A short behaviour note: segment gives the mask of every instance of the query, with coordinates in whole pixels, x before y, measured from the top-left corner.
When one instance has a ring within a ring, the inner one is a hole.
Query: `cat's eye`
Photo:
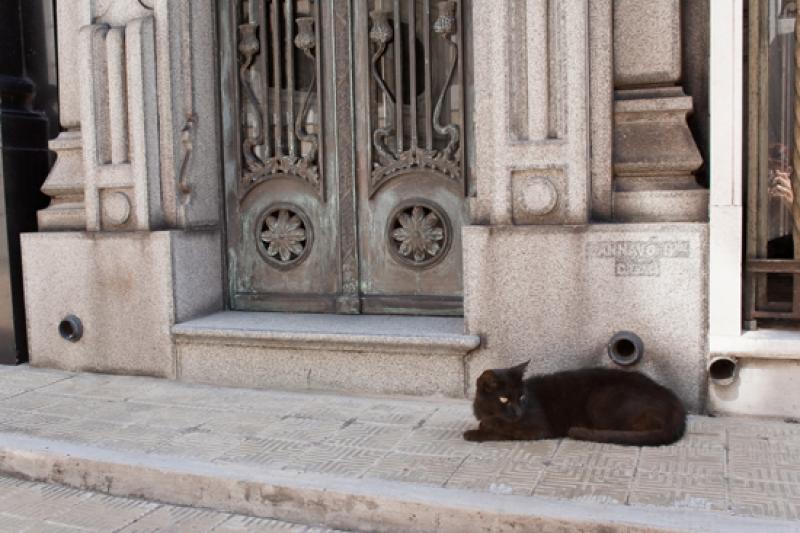
[[[524,402],[526,400],[526,396],[525,395],[521,395],[519,400],[520,402]]]
[[[499,401],[504,404],[508,403],[509,399],[506,397],[499,397]]]

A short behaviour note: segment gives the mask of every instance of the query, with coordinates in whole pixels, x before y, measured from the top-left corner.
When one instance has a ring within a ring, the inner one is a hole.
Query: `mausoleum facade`
[[[530,360],[535,373],[597,365],[638,369],[673,387],[693,411],[792,416],[800,405],[800,334],[793,329],[800,311],[800,263],[773,250],[794,232],[793,160],[800,161],[794,134],[795,3],[776,0],[219,0],[56,0],[61,134],[49,144],[58,157],[43,188],[51,203],[38,213],[39,231],[21,239],[30,359],[33,366],[139,375],[234,386],[340,390],[385,394],[468,396],[481,370]]]

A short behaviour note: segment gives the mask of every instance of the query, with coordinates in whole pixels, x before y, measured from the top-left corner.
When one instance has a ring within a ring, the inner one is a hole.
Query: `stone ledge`
[[[341,529],[392,532],[452,532],[475,531],[478,523],[481,530],[497,532],[527,531],[550,532],[623,530],[629,532],[678,531],[739,532],[748,533],[796,531],[797,523],[781,520],[752,518],[685,509],[636,508],[542,498],[492,494],[381,480],[357,480],[317,474],[260,469],[235,465],[224,465],[130,452],[117,452],[106,449],[5,433],[0,435],[0,471],[20,478],[53,483],[120,496],[135,496],[170,504],[200,506],[217,510],[304,523],[317,523]]]
[[[357,315],[297,314],[226,311],[189,321],[173,326],[172,331],[178,344],[196,343],[300,349],[307,350],[330,350],[362,352],[372,352],[433,355],[465,355],[480,345],[480,336],[463,334],[463,319],[457,318]]]
[[[618,222],[708,222],[709,189],[699,188],[682,190],[613,191],[612,196],[614,220]]]
[[[800,331],[772,330],[748,331],[737,337],[721,336],[710,336],[710,352],[712,356],[721,355],[744,358],[800,361]]]

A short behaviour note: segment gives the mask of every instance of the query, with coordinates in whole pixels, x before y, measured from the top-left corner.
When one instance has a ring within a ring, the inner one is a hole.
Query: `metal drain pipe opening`
[[[644,344],[640,337],[634,333],[627,331],[623,331],[615,334],[609,342],[607,347],[609,358],[616,364],[622,366],[630,366],[634,365],[640,361],[644,354]]]
[[[716,385],[721,386],[727,386],[733,383],[737,379],[738,364],[736,358],[724,357],[716,357],[711,360],[708,366],[709,379]]]
[[[77,317],[73,315],[68,315],[58,324],[58,331],[61,337],[66,340],[72,342],[78,342],[81,338],[83,334],[83,328],[81,320]]]

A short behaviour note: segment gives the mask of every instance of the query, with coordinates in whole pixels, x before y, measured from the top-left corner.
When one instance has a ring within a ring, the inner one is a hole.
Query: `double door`
[[[462,314],[462,262],[460,230],[466,216],[465,90],[462,1],[420,0],[239,0],[220,7],[222,86],[222,119],[225,136],[225,180],[229,292],[232,309],[310,312],[433,314]]]

